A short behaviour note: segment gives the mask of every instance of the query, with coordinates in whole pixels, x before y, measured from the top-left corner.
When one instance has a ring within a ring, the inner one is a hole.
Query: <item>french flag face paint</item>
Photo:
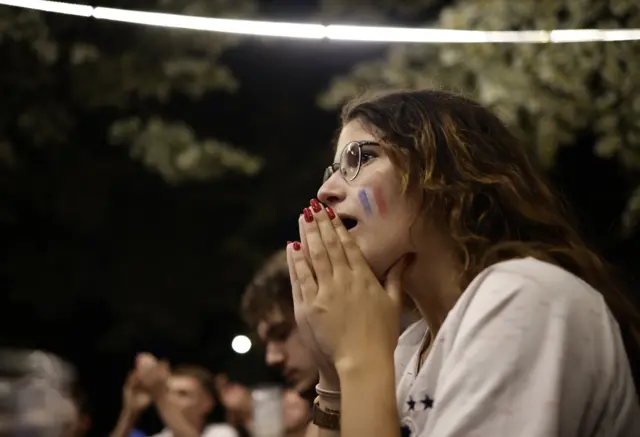
[[[358,195],[359,200],[367,217],[371,217],[377,215],[384,217],[387,212],[387,207],[381,190],[377,187],[373,188],[374,189],[366,188],[359,190]]]

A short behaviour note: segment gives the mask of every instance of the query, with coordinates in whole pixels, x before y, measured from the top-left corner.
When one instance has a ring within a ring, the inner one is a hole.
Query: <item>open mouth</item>
[[[341,220],[346,229],[349,231],[356,227],[358,223],[359,222],[355,219],[351,217],[345,216],[340,216]]]

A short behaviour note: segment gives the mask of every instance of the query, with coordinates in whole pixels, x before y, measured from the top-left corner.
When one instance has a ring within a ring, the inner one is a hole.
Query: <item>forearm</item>
[[[164,394],[155,398],[155,404],[160,417],[166,427],[172,431],[174,437],[200,437],[201,432],[188,422],[184,416],[169,400]]]
[[[129,437],[129,436],[137,421],[139,416],[139,414],[131,411],[125,408],[123,408],[116,424],[109,437]]]
[[[383,437],[400,437],[400,432],[395,393],[395,377],[393,359],[392,355],[378,360],[368,361],[366,365],[348,365],[338,369],[341,387],[341,436],[346,437],[372,436]]]

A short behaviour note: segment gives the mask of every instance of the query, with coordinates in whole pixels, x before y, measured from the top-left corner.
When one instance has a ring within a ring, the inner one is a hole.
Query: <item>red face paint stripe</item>
[[[383,196],[380,188],[378,187],[374,187],[373,192],[374,200],[378,207],[379,213],[382,216],[386,215],[387,211],[387,206]]]

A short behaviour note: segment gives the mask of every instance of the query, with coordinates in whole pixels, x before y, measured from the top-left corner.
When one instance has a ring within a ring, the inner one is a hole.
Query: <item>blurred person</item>
[[[540,437],[640,436],[639,367],[640,318],[638,310],[617,285],[609,266],[586,245],[562,202],[529,159],[524,148],[495,114],[474,101],[444,91],[395,91],[356,99],[345,106],[333,162],[326,168],[324,183],[299,218],[300,241],[286,244],[297,324],[309,348],[325,360],[316,360],[320,373],[312,430],[317,435],[396,437],[482,437],[505,436]],[[399,337],[403,294],[410,298],[422,317]]]
[[[238,437],[237,431],[229,424],[207,424],[207,418],[215,406],[213,383],[213,377],[210,372],[199,366],[185,365],[170,369],[167,361],[159,361],[151,355],[146,353],[138,355],[135,369],[130,373],[123,388],[123,404],[120,416],[111,437],[129,437],[133,431],[141,413],[153,403],[165,427],[160,433],[153,435],[157,437]]]
[[[67,437],[74,428],[76,415],[74,409],[71,389],[75,383],[76,373],[74,366],[59,356],[40,350],[0,348],[0,437],[30,436],[35,437]]]
[[[251,423],[253,413],[252,406],[252,397],[250,389],[244,385],[236,382],[230,381],[226,374],[218,374],[214,379],[218,397],[225,410],[226,415],[225,420],[234,426],[247,429],[247,424]]]
[[[243,429],[249,433],[252,429],[253,409],[252,393],[249,388],[241,384],[234,382],[230,382],[225,375],[218,375],[216,378],[216,384],[218,388],[219,397],[227,412],[227,421],[237,427]],[[294,390],[288,389],[283,392],[284,429],[287,437],[297,437],[305,435],[306,428],[309,422],[309,403]]]
[[[271,256],[256,273],[246,289],[242,299],[241,310],[244,319],[249,326],[256,331],[265,348],[265,361],[268,366],[278,369],[292,388],[303,394],[314,387],[317,382],[318,376],[317,368],[312,353],[304,342],[296,325],[291,294],[291,286],[286,257],[286,251],[281,250]]]
[[[92,425],[92,420],[90,406],[88,397],[85,391],[77,385],[70,397],[70,407],[71,413],[70,418],[66,425],[64,435],[66,437],[85,437]]]

